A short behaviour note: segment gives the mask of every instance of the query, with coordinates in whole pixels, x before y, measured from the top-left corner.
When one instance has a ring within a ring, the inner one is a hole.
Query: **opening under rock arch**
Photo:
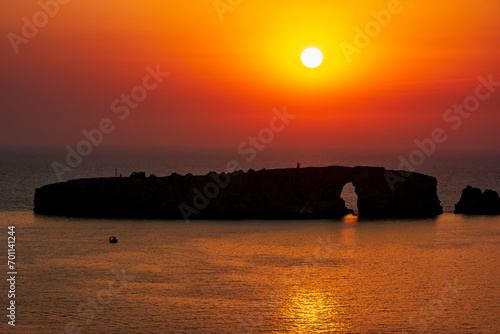
[[[341,193],[341,197],[345,202],[345,204],[347,208],[353,210],[357,215],[358,211],[357,202],[358,198],[357,194],[355,192],[355,188],[352,183],[353,182],[348,182],[350,183],[345,184],[343,188]]]

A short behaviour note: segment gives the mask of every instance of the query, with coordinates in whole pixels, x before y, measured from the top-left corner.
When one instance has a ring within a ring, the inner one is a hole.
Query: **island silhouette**
[[[196,219],[322,219],[338,218],[353,212],[347,208],[341,195],[344,185],[351,182],[358,197],[359,218],[430,217],[443,213],[437,193],[437,179],[424,174],[399,171],[389,171],[381,167],[348,167],[338,166],[298,168],[237,171],[230,173],[210,173],[198,176],[173,174],[165,177],[147,176],[145,172],[134,173],[129,177],[96,178],[75,180],[43,186],[35,191],[34,211],[38,214],[86,217],[123,218]],[[397,182],[390,182],[390,174],[406,176]]]

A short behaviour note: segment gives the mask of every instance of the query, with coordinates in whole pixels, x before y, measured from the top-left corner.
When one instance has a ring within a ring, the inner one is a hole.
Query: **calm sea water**
[[[429,158],[417,170],[438,177],[439,195],[446,213],[434,219],[357,221],[355,217],[329,221],[197,221],[187,224],[182,221],[109,220],[35,216],[31,211],[35,187],[58,181],[50,165],[54,161],[64,162],[64,150],[1,148],[0,153],[0,255],[5,261],[3,277],[7,278],[7,226],[16,225],[16,264],[18,273],[16,283],[16,331],[22,333],[379,333],[500,333],[500,217],[467,217],[451,213],[465,185],[500,190],[500,157],[490,154],[437,154]],[[226,162],[233,159],[241,162],[243,169],[294,167],[298,161],[303,166],[347,165],[374,165],[397,169],[399,156],[410,152],[362,152],[283,150],[261,152],[255,161],[248,163],[236,151],[208,150],[184,151],[161,149],[102,149],[87,158],[66,178],[113,176],[115,168],[125,176],[136,170],[165,176],[173,172],[202,174],[224,170]],[[13,331],[7,324],[7,282],[2,278],[0,303],[4,313],[0,332]],[[345,197],[349,207],[355,207],[355,193],[346,191]],[[111,235],[118,236],[119,244],[108,244],[107,239]]]

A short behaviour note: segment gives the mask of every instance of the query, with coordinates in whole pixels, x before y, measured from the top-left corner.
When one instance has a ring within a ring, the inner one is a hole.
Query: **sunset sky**
[[[83,138],[82,131],[97,128],[103,118],[110,118],[117,129],[104,137],[104,145],[162,146],[176,147],[203,146],[237,147],[241,141],[269,126],[273,108],[286,108],[296,116],[275,139],[272,145],[285,147],[380,148],[412,148],[415,140],[429,138],[434,128],[442,128],[449,137],[442,147],[448,149],[500,150],[500,85],[455,129],[442,118],[447,110],[475,93],[481,76],[500,82],[500,2],[496,0],[404,0],[400,2],[371,0],[343,1],[311,0],[307,1],[227,0],[215,1],[111,0],[72,0],[54,7],[55,0],[2,0],[0,6],[0,29],[3,35],[0,45],[1,74],[0,145],[74,145]],[[144,82],[148,67],[169,73],[124,120],[112,110],[111,103]],[[302,65],[299,54],[307,47],[316,47],[323,52],[324,60],[319,68],[309,69]],[[370,32],[369,42],[347,57],[341,46],[356,46],[358,28],[364,31],[367,26],[381,28]],[[389,20],[380,13],[390,13],[388,7],[394,11],[388,22],[373,24],[376,15]],[[22,26],[39,22],[36,33]],[[50,15],[37,14],[46,2]],[[23,30],[34,36],[23,38]]]

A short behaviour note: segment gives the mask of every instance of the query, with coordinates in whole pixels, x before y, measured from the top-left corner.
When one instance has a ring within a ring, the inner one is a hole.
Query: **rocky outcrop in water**
[[[338,218],[350,212],[340,196],[345,184],[352,182],[358,197],[359,216],[380,218],[395,217],[426,217],[435,216],[443,212],[436,192],[437,182],[435,178],[417,173],[412,173],[396,184],[389,184],[386,175],[389,171],[378,167],[353,167],[331,166],[325,167],[293,168],[216,174],[212,173],[202,176],[172,174],[167,177],[146,177],[144,173],[136,173],[130,178],[103,178],[74,180],[45,186],[36,190],[34,212],[40,214],[94,217],[184,219],[297,219]]]
[[[500,198],[497,192],[490,190],[486,190],[483,192],[478,188],[474,188],[468,185],[463,191],[461,197],[459,201],[455,206],[455,213],[471,215],[500,215]]]

